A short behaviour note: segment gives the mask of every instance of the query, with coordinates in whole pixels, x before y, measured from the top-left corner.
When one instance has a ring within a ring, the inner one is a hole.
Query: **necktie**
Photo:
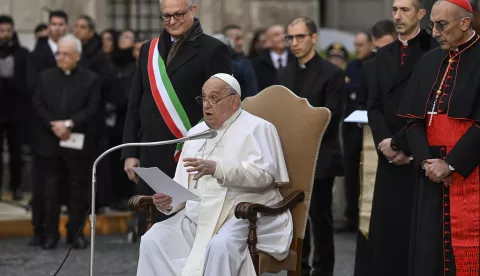
[[[282,68],[283,66],[282,60],[281,56],[278,60],[278,69]]]

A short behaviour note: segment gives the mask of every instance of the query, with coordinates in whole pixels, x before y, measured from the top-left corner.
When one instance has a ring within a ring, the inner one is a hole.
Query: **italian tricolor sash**
[[[191,127],[191,124],[183,107],[179,100],[167,74],[165,63],[158,51],[158,45],[159,37],[152,40],[150,45],[148,61],[148,70],[149,80],[154,100],[163,118],[169,129],[175,137],[182,138],[186,136]],[[184,144],[177,144],[176,150],[174,156],[175,160],[178,161],[183,145]]]

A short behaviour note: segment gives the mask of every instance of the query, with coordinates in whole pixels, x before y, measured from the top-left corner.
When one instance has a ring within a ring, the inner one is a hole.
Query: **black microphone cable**
[[[90,206],[85,217],[83,222],[80,228],[77,232],[69,249],[65,257],[57,270],[54,275],[55,276],[57,275],[63,266],[69,255],[73,247],[78,236],[83,230],[85,223],[87,220],[91,210],[91,206]]]

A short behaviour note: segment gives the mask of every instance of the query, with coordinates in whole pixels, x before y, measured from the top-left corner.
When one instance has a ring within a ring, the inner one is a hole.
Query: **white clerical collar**
[[[172,43],[176,43],[177,40],[171,36],[170,37]]]
[[[474,32],[473,30],[473,35],[468,39],[466,43],[467,43],[473,39],[476,34],[475,30]],[[453,51],[459,51],[458,47]]]
[[[276,68],[278,68],[282,65],[281,67],[285,67],[287,64],[288,53],[286,50],[281,54],[280,55],[272,51],[270,51],[270,56],[272,60],[275,67]],[[282,64],[280,64],[279,63],[279,59],[281,59]]]
[[[48,42],[49,46],[54,56],[55,57],[58,50],[58,46],[57,43],[56,43],[50,38],[49,37]]]
[[[408,42],[409,40],[403,40],[399,37],[401,36],[399,34],[398,39],[401,43],[403,46],[408,46]],[[413,36],[410,40],[414,38],[420,33],[420,27],[414,37]]]
[[[241,108],[238,108],[232,116],[227,119],[219,129],[220,130],[226,129],[230,124],[232,124],[239,115],[242,110]]]

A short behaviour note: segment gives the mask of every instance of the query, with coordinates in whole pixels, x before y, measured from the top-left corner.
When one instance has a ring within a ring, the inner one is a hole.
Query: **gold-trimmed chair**
[[[286,270],[289,276],[297,276],[301,274],[302,247],[308,216],[315,172],[316,163],[323,135],[330,121],[331,114],[327,108],[312,107],[306,99],[300,98],[283,86],[272,86],[265,89],[254,97],[246,98],[242,103],[242,108],[247,111],[272,123],[276,128],[280,137],[290,179],[290,183],[279,187],[284,199],[273,206],[266,206],[259,204],[244,202],[237,205],[235,209],[235,216],[239,219],[249,220],[248,247],[258,276],[265,272],[276,273]],[[256,227],[258,214],[273,216],[279,215],[288,210],[291,210],[294,226],[294,235],[288,256],[283,261],[279,261],[267,254],[257,250],[256,246],[257,242]],[[133,196],[129,202],[130,210],[138,212],[147,212],[147,230],[153,223],[152,214],[154,206],[152,196]]]

